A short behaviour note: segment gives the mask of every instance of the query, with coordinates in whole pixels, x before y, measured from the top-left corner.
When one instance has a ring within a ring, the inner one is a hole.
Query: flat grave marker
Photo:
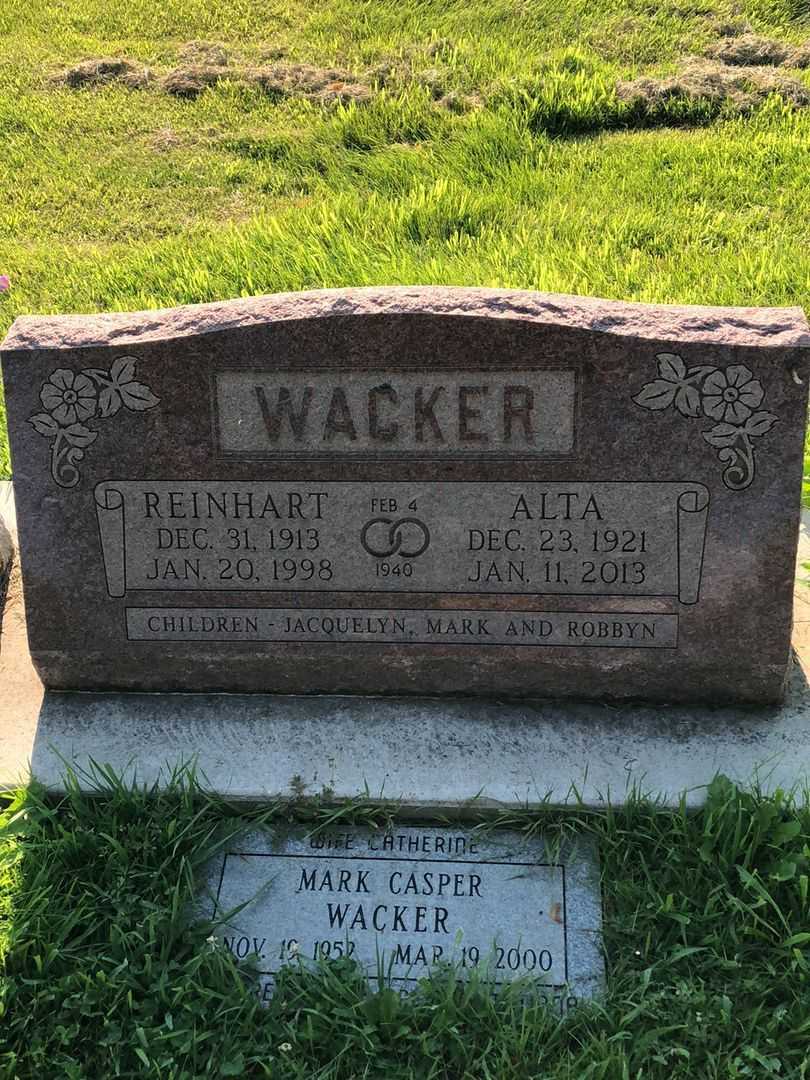
[[[22,318],[13,325],[2,352],[31,657],[46,687],[57,689],[579,697],[604,700],[772,703],[781,702],[789,669],[793,581],[800,506],[810,333],[801,310],[659,307],[529,293],[449,288],[382,288],[279,295],[140,314]]]
[[[260,974],[257,993],[266,1000],[272,992],[274,976],[284,965],[347,957],[358,962],[372,981],[381,971],[395,988],[406,990],[440,966],[451,964],[463,974],[479,967],[496,984],[524,976],[561,1011],[599,992],[604,984],[601,933],[601,901],[596,848],[583,837],[555,848],[542,837],[527,838],[514,833],[394,826],[388,833],[349,825],[312,836],[300,827],[248,834],[212,863],[207,890],[210,898],[206,914],[219,918],[244,905],[216,934],[238,960],[254,957]]]

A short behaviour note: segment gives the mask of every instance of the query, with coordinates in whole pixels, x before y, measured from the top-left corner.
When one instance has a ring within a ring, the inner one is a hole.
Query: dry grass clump
[[[123,58],[97,58],[86,60],[65,70],[56,76],[55,81],[74,89],[78,89],[118,83],[132,89],[141,89],[151,81],[152,75],[148,68]]]
[[[791,50],[784,64],[787,67],[803,69],[810,68],[810,40],[802,45]]]
[[[160,152],[170,152],[175,150],[183,145],[183,139],[170,127],[164,127],[153,133],[148,142],[151,149]]]
[[[367,103],[371,99],[372,93],[369,87],[361,83],[345,83],[336,82],[325,87],[318,94],[317,99],[325,103],[339,103],[345,105],[350,103],[361,104]]]
[[[260,67],[230,67],[226,52],[219,46],[205,42],[191,42],[182,52],[188,57],[208,58],[176,67],[161,80],[159,85],[164,92],[182,98],[192,99],[224,79],[258,87],[267,93],[278,98],[295,97],[328,103],[366,102],[372,95],[368,84],[357,76],[343,70],[282,62]],[[145,85],[151,76],[147,69],[137,67],[128,60],[89,60],[63,73],[59,79],[73,88],[117,81],[134,88]]]
[[[278,63],[271,65],[246,70],[243,74],[244,81],[259,87],[267,93],[278,98],[294,97],[325,102],[363,102],[371,97],[370,88],[353,74],[339,69],[322,68],[306,64]]]
[[[703,100],[717,106],[727,103],[739,112],[747,112],[771,94],[777,94],[791,104],[802,107],[810,104],[810,91],[802,82],[768,66],[731,66],[711,60],[688,58],[677,75],[662,78],[642,77],[617,84],[617,95],[621,101],[643,106],[651,113],[679,99],[688,102]]]
[[[277,44],[263,50],[260,55],[261,62],[276,61],[282,59],[287,55],[288,50],[284,45]]]
[[[368,78],[371,83],[379,88],[394,88],[401,87],[412,80],[412,68],[404,59],[394,58],[385,61],[369,70]]]
[[[435,57],[440,57],[445,56],[453,52],[455,48],[454,42],[448,38],[440,38],[431,43],[427,50],[428,55]]]
[[[222,44],[205,41],[190,41],[180,50],[180,57],[188,64],[221,67],[226,66],[229,61],[229,54]]]
[[[441,98],[446,94],[445,73],[437,67],[431,67],[416,74],[413,81],[427,89],[435,101]]]
[[[710,17],[708,20],[708,26],[718,37],[736,37],[753,33],[753,27],[748,21],[741,17]]]
[[[470,94],[465,94],[454,91],[450,91],[439,98],[437,103],[451,112],[459,114],[467,113],[484,107],[484,100],[482,96],[476,93]]]
[[[789,55],[790,49],[781,42],[751,33],[744,33],[739,36],[727,37],[715,43],[706,50],[706,56],[725,64],[735,66],[781,65]]]
[[[178,67],[165,76],[161,84],[164,91],[175,96],[186,98],[195,98],[206,89],[216,85],[220,80],[229,76],[229,71],[221,65],[203,64],[193,64],[185,67]]]

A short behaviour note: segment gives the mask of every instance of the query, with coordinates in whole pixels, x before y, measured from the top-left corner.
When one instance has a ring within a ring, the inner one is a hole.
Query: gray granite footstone
[[[782,701],[789,669],[792,585],[799,512],[810,333],[800,309],[664,307],[502,290],[404,287],[287,294],[146,313],[20,318],[2,348],[31,656],[46,687],[56,690],[183,691],[423,695],[763,704]]]
[[[243,835],[213,862],[201,904],[202,913],[222,921],[216,937],[239,961],[250,957],[259,971],[258,994],[265,1000],[272,991],[273,977],[285,965],[351,957],[373,981],[381,970],[394,988],[406,990],[442,965],[452,964],[462,976],[477,968],[497,985],[524,976],[562,1011],[604,988],[601,930],[601,898],[597,855],[590,838],[570,838],[558,845],[551,838],[499,831],[480,832],[450,825],[442,829],[393,825],[386,831],[340,824],[321,831],[284,827]]]

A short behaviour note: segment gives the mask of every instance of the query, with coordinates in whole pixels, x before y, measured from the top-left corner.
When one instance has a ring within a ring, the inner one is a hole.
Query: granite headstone
[[[799,512],[810,334],[801,310],[664,307],[496,290],[401,287],[288,294],[146,313],[19,318],[4,343],[2,354],[31,656],[46,686],[61,689],[459,694],[758,703],[780,701],[789,667],[792,587]]]
[[[272,992],[275,974],[285,965],[344,958],[355,960],[372,980],[380,973],[396,988],[406,990],[441,966],[452,965],[462,976],[476,969],[496,985],[520,977],[541,991],[562,1013],[579,999],[595,996],[604,986],[601,897],[595,846],[583,836],[554,845],[547,838],[500,831],[484,833],[450,827],[443,829],[394,826],[387,832],[347,826],[313,834],[297,826],[247,834],[213,862],[200,913],[221,921],[216,938],[239,960],[253,960],[259,975],[258,994],[265,1001]]]

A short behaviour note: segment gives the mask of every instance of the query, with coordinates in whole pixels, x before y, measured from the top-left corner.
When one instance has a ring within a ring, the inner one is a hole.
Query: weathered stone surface
[[[510,695],[760,702],[780,701],[787,675],[810,333],[799,309],[672,308],[490,290],[393,288],[296,294],[129,315],[19,319],[2,347],[32,655],[45,684],[52,688]]]
[[[560,845],[545,837],[497,831],[482,833],[451,826],[442,829],[393,826],[388,832],[344,825],[313,835],[302,828],[280,828],[243,835],[212,863],[200,912],[217,919],[234,912],[217,933],[222,943],[239,961],[251,957],[260,973],[257,991],[263,1000],[272,993],[273,977],[285,965],[351,956],[373,980],[381,968],[394,988],[406,990],[442,965],[453,964],[462,976],[477,968],[496,984],[527,977],[561,1012],[604,989],[598,861],[593,843],[582,836]]]

